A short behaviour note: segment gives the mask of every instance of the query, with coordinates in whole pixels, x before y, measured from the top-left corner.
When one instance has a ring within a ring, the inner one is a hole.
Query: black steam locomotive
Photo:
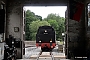
[[[55,34],[55,30],[50,26],[40,26],[37,32],[36,37],[36,46],[39,47],[40,46],[42,50],[42,51],[46,50],[46,49],[51,51],[56,45],[56,41],[55,37],[56,35]]]

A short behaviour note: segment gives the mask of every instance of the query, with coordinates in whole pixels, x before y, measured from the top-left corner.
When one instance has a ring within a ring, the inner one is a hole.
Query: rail
[[[38,55],[36,60],[39,60],[39,57],[42,53],[42,51],[40,51],[39,55]]]
[[[37,57],[37,59],[35,60],[39,60],[39,58],[43,56],[43,57],[47,58],[45,56],[47,56],[47,54],[45,55],[44,53],[44,56],[42,51],[41,51]],[[54,60],[54,56],[53,56],[52,52],[48,52],[51,54],[48,55],[50,55],[52,60]],[[46,53],[47,53],[47,52],[46,51]]]
[[[51,51],[50,53],[52,60],[54,60],[54,57]]]

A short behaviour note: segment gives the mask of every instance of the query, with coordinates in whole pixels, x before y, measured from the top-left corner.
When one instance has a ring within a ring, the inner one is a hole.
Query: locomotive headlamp
[[[52,40],[49,41],[52,42]]]
[[[47,30],[44,31],[47,32]]]
[[[39,42],[41,42],[40,40]]]
[[[14,42],[11,43],[14,44]]]

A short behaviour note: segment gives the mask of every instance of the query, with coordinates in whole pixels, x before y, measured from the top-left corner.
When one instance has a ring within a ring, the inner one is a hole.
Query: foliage
[[[26,13],[26,27],[25,31],[26,33],[26,37],[25,35],[26,40],[31,40],[30,31],[29,26],[33,20],[34,21],[41,20],[42,17],[37,15],[34,14],[36,13],[34,13],[29,10],[27,10]]]
[[[44,20],[49,22],[50,23],[53,28],[54,26],[54,28],[56,32],[56,40],[58,40],[62,39],[62,34],[65,30],[64,21],[65,23],[65,18],[59,16],[59,15],[51,13],[51,14],[48,15],[46,19],[45,17]]]
[[[42,17],[37,15],[35,16],[41,21],[42,21]]]
[[[27,10],[26,13],[26,40],[35,40],[37,31],[40,25],[41,26],[48,25],[53,27],[56,32],[56,40],[60,40],[58,41],[62,40],[62,34],[65,30],[64,21],[65,23],[65,18],[59,16],[59,15],[51,13],[50,15],[49,13],[46,19],[45,17],[42,21],[42,17],[38,15],[35,15],[35,13],[30,11],[31,10]]]
[[[29,27],[31,35],[29,36],[31,36],[31,40],[35,40],[37,31],[40,26],[44,26],[45,25],[50,26],[50,24],[46,21],[33,21],[30,25],[30,27],[29,25],[30,29]]]

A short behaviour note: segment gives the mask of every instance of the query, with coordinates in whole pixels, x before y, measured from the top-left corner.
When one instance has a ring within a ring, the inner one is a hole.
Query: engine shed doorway
[[[65,41],[64,37],[66,36],[62,35],[62,32],[64,35],[65,31],[65,23],[64,25],[65,21],[65,12],[67,8],[67,6],[24,6],[23,9],[25,11],[24,16],[24,27],[25,31],[24,29],[25,33],[24,35],[25,39],[24,37],[25,42],[24,40],[25,44],[25,48],[26,46],[25,51],[26,49],[25,53],[25,57],[28,53],[27,52],[28,48],[30,48],[29,50],[32,49],[31,52],[33,55],[34,54],[36,53],[33,53],[32,52],[33,50],[34,52],[35,48],[31,48],[30,47],[31,46],[35,46],[36,47],[36,34],[39,27],[42,26],[46,25],[51,26],[55,29],[56,35],[56,45],[57,43],[55,51],[59,50],[57,46],[60,45],[65,47]],[[65,48],[60,48],[63,49]],[[64,53],[65,55],[65,52]]]

